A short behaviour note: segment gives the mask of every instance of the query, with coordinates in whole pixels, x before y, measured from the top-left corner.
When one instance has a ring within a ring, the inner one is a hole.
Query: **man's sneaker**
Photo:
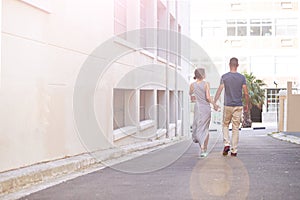
[[[236,157],[237,155],[237,153],[231,153],[231,157],[232,156]]]
[[[225,156],[229,154],[228,153],[230,150],[230,146],[225,146],[223,152],[224,157]]]

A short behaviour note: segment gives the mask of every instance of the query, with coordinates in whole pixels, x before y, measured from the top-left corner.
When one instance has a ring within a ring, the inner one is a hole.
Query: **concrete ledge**
[[[94,158],[87,154],[72,157],[58,160],[50,162],[33,165],[28,167],[22,168],[16,170],[0,173],[0,195],[5,194],[19,190],[44,181],[53,178],[57,177],[74,172],[80,170],[84,169],[96,163]]]
[[[131,153],[160,146],[177,142],[187,139],[186,137],[177,137],[175,138],[150,141],[123,146],[117,148],[111,149],[95,152],[88,154],[88,153],[80,155],[62,159],[34,165],[6,172],[0,173],[0,198],[10,193],[16,192],[34,185],[44,182],[44,181],[56,178],[82,170],[105,161],[112,160]]]
[[[136,133],[137,132],[137,128],[134,126],[125,126],[127,127],[123,127],[115,130],[113,132],[114,141],[127,137]]]
[[[159,138],[166,134],[167,130],[165,129],[161,129],[163,128],[159,129],[158,129],[156,133],[156,138]]]
[[[287,135],[283,133],[269,133],[271,134],[267,134],[270,136],[277,139],[284,141],[290,142],[296,144],[300,144],[300,138],[295,136],[289,135]]]
[[[145,121],[140,121],[139,126],[140,127],[138,127],[140,131],[146,130],[147,129],[151,127],[154,127],[154,120],[143,120]]]

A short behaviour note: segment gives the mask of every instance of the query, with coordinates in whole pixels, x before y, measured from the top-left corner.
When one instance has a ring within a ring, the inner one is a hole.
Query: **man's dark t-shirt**
[[[243,106],[242,99],[242,86],[245,85],[246,85],[246,80],[244,76],[242,74],[238,73],[229,72],[221,76],[221,84],[224,84],[225,92],[225,101],[224,105],[227,106]]]

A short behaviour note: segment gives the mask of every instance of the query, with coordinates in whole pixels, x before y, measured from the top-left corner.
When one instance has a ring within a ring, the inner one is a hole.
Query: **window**
[[[170,62],[175,64],[176,63],[177,53],[177,44],[178,46],[177,41],[178,43],[177,38],[178,40],[176,32],[177,30],[176,31],[177,26],[176,25],[176,21],[174,17],[170,14],[170,30],[172,31],[170,35],[170,41],[169,48],[170,46],[169,53],[169,58]]]
[[[251,19],[250,22],[250,36],[271,36],[272,34],[272,20],[270,19]]]
[[[147,27],[147,3],[146,5],[147,1],[145,0],[140,0],[140,28],[142,29]],[[141,47],[142,46],[146,46],[146,44],[147,40],[145,31],[141,31],[140,34]]]
[[[161,29],[167,29],[167,10],[165,6],[159,1],[157,3],[157,27]]]
[[[202,37],[208,37],[223,36],[222,22],[218,20],[202,20],[201,23],[201,33]]]
[[[117,35],[123,33],[127,31],[127,14],[126,10],[127,8],[126,4],[126,0],[114,0],[114,31],[115,35]],[[121,35],[124,39],[126,38],[125,35]]]
[[[253,36],[260,36],[261,34],[261,27],[260,20],[251,20],[250,23],[250,27],[251,25],[250,30],[250,35]]]
[[[181,33],[181,25],[178,24],[178,36],[179,34],[178,43],[178,66],[181,66],[181,36],[182,38]]]
[[[148,120],[150,119],[154,119],[153,113],[154,97],[154,92],[151,90],[140,90],[140,121]]]
[[[277,111],[277,107],[279,102],[278,93],[281,89],[277,89],[278,88],[274,89],[267,89],[267,112],[275,112]]]
[[[146,110],[145,105],[146,107],[145,103],[146,105],[145,100],[145,92],[147,91],[142,91],[141,89],[140,94],[140,121],[142,121],[146,119]]]
[[[147,25],[147,0],[140,0],[140,26],[141,28],[145,28]]]
[[[281,39],[281,46],[284,47],[293,47],[294,45],[294,41],[291,39]]]
[[[227,20],[227,36],[247,36],[247,20]]]
[[[113,105],[113,117],[114,115],[113,124],[113,128],[114,130],[125,126],[125,110],[124,112],[125,104],[125,91],[123,90],[116,89],[114,90]]]
[[[292,9],[293,7],[292,2],[290,1],[283,1],[285,2],[281,2],[281,8],[284,9]]]
[[[158,129],[166,129],[166,122],[167,118],[166,113],[166,91],[164,90],[158,90],[157,93],[157,125]]]
[[[154,45],[156,35],[154,32],[150,31],[149,31],[145,28],[149,28],[154,27],[154,3],[153,1],[145,0],[140,0],[140,43],[141,47],[153,47]],[[155,49],[151,48],[143,49],[153,54],[155,54]]]
[[[119,129],[123,127],[129,126],[133,126],[135,125],[135,121],[136,113],[135,115],[136,107],[136,99],[135,90],[123,89],[114,89],[113,94],[113,129]]]
[[[292,36],[296,37],[297,35],[297,26],[298,20],[295,18],[290,18],[288,19],[276,19],[275,24],[275,31],[276,36]]]
[[[175,123],[175,106],[177,96],[176,98],[174,91],[169,91],[169,123]]]
[[[169,28],[167,26],[167,10],[165,6],[159,1],[157,3],[157,28],[160,29],[165,29]],[[165,50],[167,49],[167,36],[164,31],[158,31],[157,37],[158,47],[157,53],[158,51],[158,56],[164,59],[167,59],[167,54]]]
[[[182,120],[182,116],[183,112],[182,114],[183,108],[183,91],[178,91],[178,120]]]

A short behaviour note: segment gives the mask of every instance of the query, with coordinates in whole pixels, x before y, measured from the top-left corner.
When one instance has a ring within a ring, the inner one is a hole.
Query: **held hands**
[[[215,103],[213,103],[213,107],[215,111],[219,111],[220,107],[221,106],[219,106]]]
[[[196,102],[196,98],[193,94],[191,97],[191,102]]]
[[[212,97],[211,101],[211,105],[212,104],[215,111],[220,111],[220,106],[216,104],[216,103],[213,99]]]

